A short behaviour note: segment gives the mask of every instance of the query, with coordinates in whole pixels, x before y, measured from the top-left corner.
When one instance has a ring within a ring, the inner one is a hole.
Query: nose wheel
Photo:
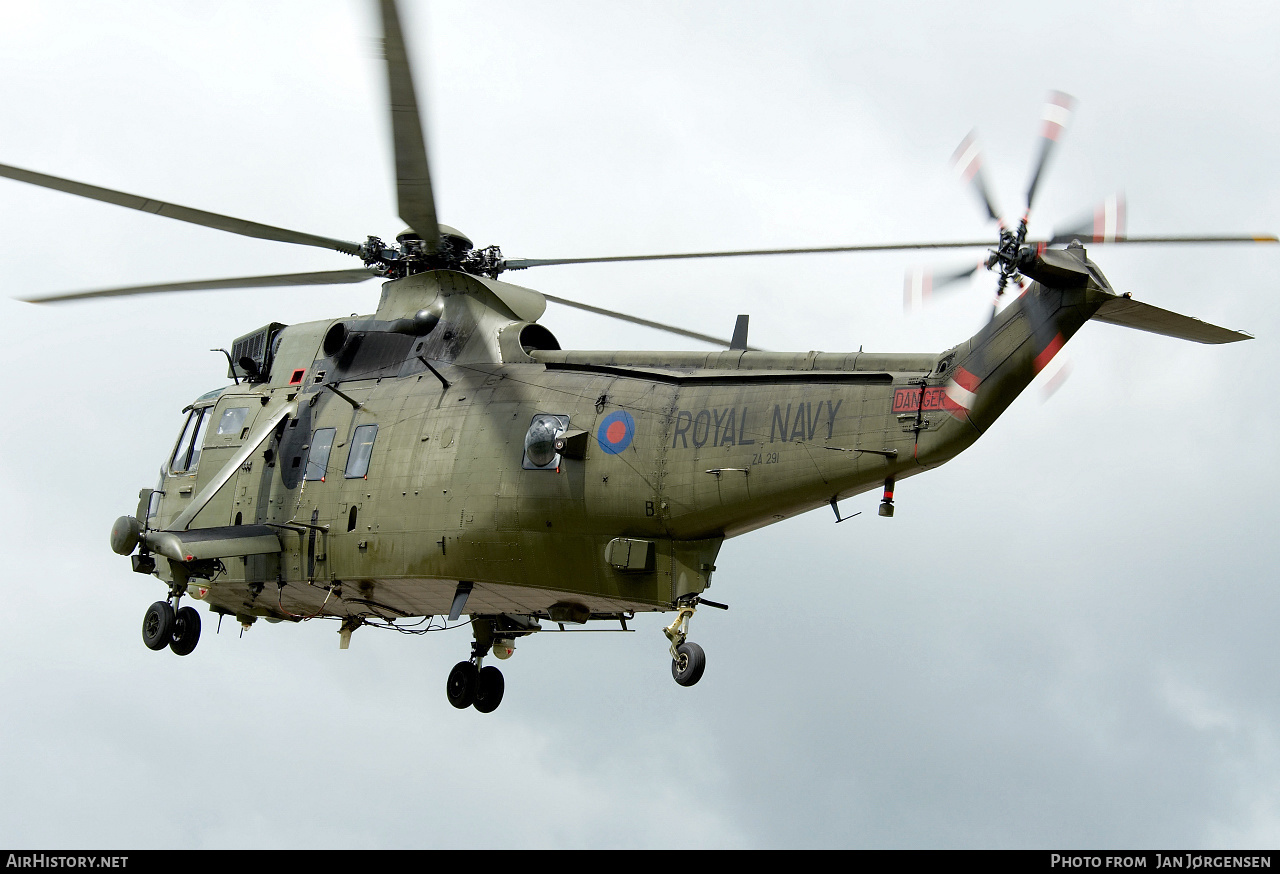
[[[150,606],[144,615],[142,630],[143,642],[150,649],[156,651],[162,650],[171,643],[174,626],[176,621],[175,612],[170,603],[166,601],[157,601]]]
[[[472,707],[482,713],[491,713],[501,704],[505,689],[504,677],[500,670],[493,666],[481,666],[484,654],[490,645],[477,642],[473,646],[473,655],[471,660],[460,662],[454,666],[447,679],[446,692],[450,704],[457,709]]]
[[[466,661],[455,665],[448,677],[446,687],[446,693],[450,704],[457,709],[465,709],[473,705],[475,701],[479,672],[474,663]]]
[[[198,611],[190,606],[183,606],[176,611],[172,638],[168,645],[171,651],[180,656],[188,655],[194,650],[199,641],[201,629],[201,623]]]
[[[505,683],[503,675],[497,667],[491,666],[484,666],[478,672],[475,698],[473,705],[476,710],[483,713],[489,713],[495,710],[501,702],[505,689]]]
[[[199,613],[193,607],[185,606],[175,610],[171,601],[157,601],[150,606],[144,615],[142,634],[144,644],[151,650],[160,651],[167,647],[176,654],[182,656],[190,654],[198,644],[201,628]]]

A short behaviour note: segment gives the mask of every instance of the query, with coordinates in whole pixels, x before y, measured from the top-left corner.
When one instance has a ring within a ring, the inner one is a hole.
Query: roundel
[[[606,453],[613,454],[620,453],[630,446],[635,433],[635,422],[631,414],[623,410],[618,410],[605,417],[601,422],[597,430],[597,440],[600,446]]]

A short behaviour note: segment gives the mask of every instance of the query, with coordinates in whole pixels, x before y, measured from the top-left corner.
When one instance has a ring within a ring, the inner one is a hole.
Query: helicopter
[[[358,627],[428,617],[469,618],[475,637],[470,658],[454,667],[446,686],[451,704],[489,712],[501,702],[504,680],[487,658],[503,659],[546,624],[626,623],[642,612],[675,612],[668,634],[675,682],[691,686],[701,678],[706,655],[687,637],[698,606],[722,606],[705,597],[723,540],[825,505],[841,520],[838,501],[882,487],[881,515],[892,516],[895,482],[946,462],[977,440],[1065,342],[1091,318],[1209,343],[1248,338],[1117,295],[1078,242],[1109,242],[1103,234],[1031,242],[1025,221],[1004,229],[988,260],[1002,292],[1025,277],[1033,283],[973,337],[938,354],[778,354],[749,347],[747,320],[740,317],[731,340],[672,329],[727,348],[719,353],[566,352],[540,320],[549,297],[498,278],[524,268],[616,259],[507,260],[496,246],[482,249],[436,218],[420,118],[395,4],[382,2],[401,217],[409,227],[392,246],[373,236],[361,244],[308,235],[6,167],[0,175],[221,230],[343,252],[364,264],[349,270],[126,288],[59,296],[45,301],[215,288],[385,281],[375,313],[301,325],[270,324],[236,338],[227,354],[230,385],[195,399],[155,489],[143,489],[136,511],[112,527],[111,548],[170,589],[143,617],[144,643],[188,655],[199,640],[200,616],[184,596],[244,623],[326,616],[340,620],[343,645]],[[815,249],[649,256],[702,257],[827,250]],[[987,242],[922,245],[988,248]],[[922,248],[911,244],[840,249]],[[1049,138],[1035,174],[1047,164]]]

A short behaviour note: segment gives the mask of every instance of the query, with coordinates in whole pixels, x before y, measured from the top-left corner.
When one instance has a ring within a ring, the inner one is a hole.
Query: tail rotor
[[[1077,239],[1083,243],[1112,243],[1126,240],[1126,207],[1124,195],[1118,192],[1107,198],[1094,209],[1092,213],[1068,224],[1065,229],[1055,230],[1049,241],[1049,245],[1067,244]]]
[[[916,267],[908,270],[904,280],[903,306],[906,313],[914,313],[931,303],[935,293],[951,289],[970,278],[986,265],[984,261],[980,261],[966,268],[939,273],[927,267]]]
[[[981,150],[978,144],[975,130],[967,135],[954,152],[951,160],[953,168],[971,185],[984,207],[989,218],[997,223],[1003,229],[1004,223],[994,202],[982,171],[983,161]]]
[[[973,189],[988,217],[998,224],[998,237],[995,248],[989,250],[987,258],[979,265],[997,274],[995,297],[989,319],[994,319],[1000,308],[1002,299],[1010,283],[1018,284],[1020,266],[1028,256],[1026,245],[1029,218],[1042,177],[1069,122],[1075,105],[1074,97],[1053,90],[1048,96],[1042,114],[1043,122],[1038,153],[1027,192],[1025,209],[1017,225],[1010,228],[1003,220],[983,171],[984,161],[975,130],[968,133],[953,154],[951,161],[954,168]],[[904,307],[909,310],[924,304],[940,288],[971,276],[977,268],[938,274],[925,268],[914,268],[908,272],[904,287]],[[1084,228],[1092,234],[1110,234],[1114,240],[1117,206],[1113,202],[1110,212],[1091,218]],[[1078,235],[1074,226],[1063,233],[1068,241]],[[1123,201],[1119,200],[1118,210],[1123,214]]]
[[[1052,91],[1047,98],[1042,115],[1044,123],[1041,136],[1039,153],[1028,189],[1026,212],[1030,212],[1040,180],[1051,156],[1071,119],[1075,104],[1074,98],[1062,92]]]
[[[1075,99],[1061,92],[1053,91],[1048,95],[1042,112],[1043,126],[1026,196],[1025,208],[1018,223],[1011,227],[1003,220],[983,171],[983,157],[975,132],[969,132],[952,156],[952,165],[975,192],[988,218],[998,223],[998,240],[982,263],[964,270],[941,273],[918,267],[908,271],[904,285],[904,308],[910,311],[927,303],[936,291],[970,277],[982,266],[997,274],[995,292],[988,319],[994,321],[1001,308],[1002,299],[1011,285],[1018,287],[1028,317],[1032,323],[1037,352],[1035,366],[1037,373],[1050,370],[1046,385],[1047,395],[1057,390],[1069,370],[1064,361],[1058,361],[1051,366],[1064,343],[1038,293],[1030,291],[1020,272],[1022,266],[1045,244],[1038,244],[1035,251],[1027,245],[1028,223],[1042,179],[1073,114]],[[1053,237],[1051,243],[1068,242],[1075,239],[1104,239],[1110,241],[1123,237],[1124,200],[1115,195],[1095,210],[1092,215],[1073,224]]]

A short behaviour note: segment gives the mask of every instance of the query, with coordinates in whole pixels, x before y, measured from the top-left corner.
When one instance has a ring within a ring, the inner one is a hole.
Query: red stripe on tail
[[[1038,373],[1048,364],[1061,349],[1065,342],[1065,340],[1059,332],[1040,354],[1036,356],[1034,363],[1035,372]]]
[[[976,392],[981,379],[962,367],[957,367],[953,373],[952,378],[956,383],[969,392]]]

